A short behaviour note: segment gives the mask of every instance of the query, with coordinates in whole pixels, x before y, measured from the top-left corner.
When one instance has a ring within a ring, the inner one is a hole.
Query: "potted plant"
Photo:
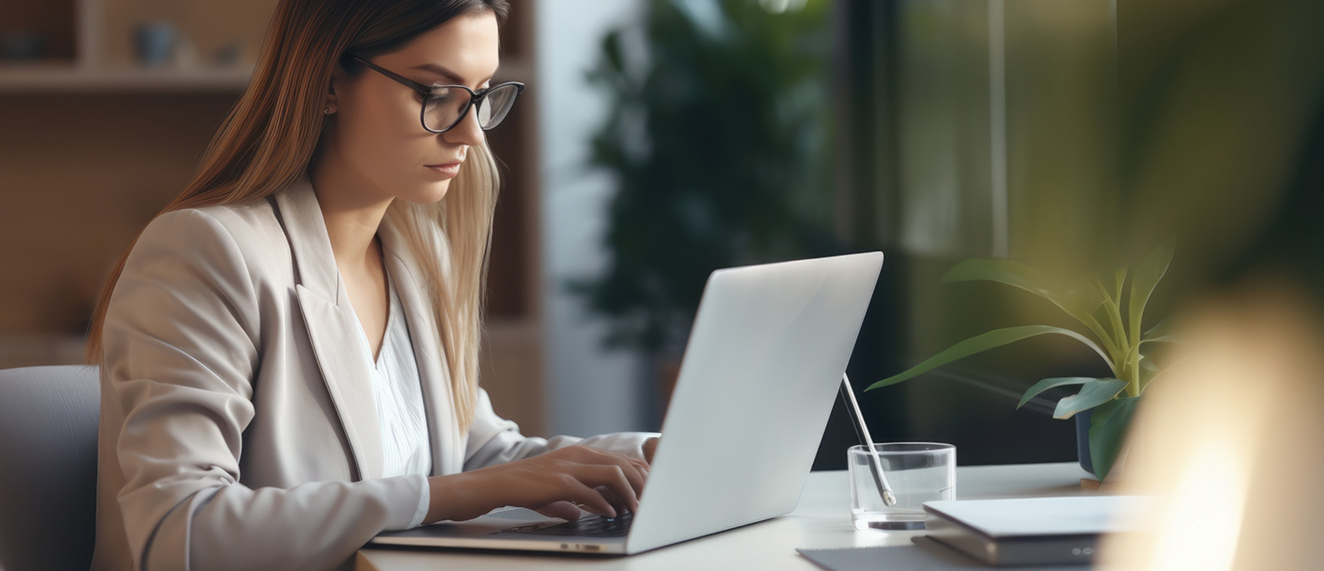
[[[1158,247],[1131,271],[1124,267],[1115,272],[1108,284],[1091,273],[1065,289],[1051,288],[1042,274],[1029,266],[1008,259],[970,259],[957,264],[942,278],[942,282],[995,281],[1022,289],[1046,299],[1084,326],[1084,331],[1045,325],[1027,325],[998,329],[966,339],[903,372],[870,385],[866,390],[872,390],[906,381],[945,364],[991,349],[1029,338],[1044,335],[1064,335],[1085,344],[1103,359],[1113,374],[1107,378],[1077,377],[1044,378],[1026,390],[1017,408],[1049,389],[1079,385],[1078,393],[1059,399],[1053,416],[1061,420],[1076,416],[1079,430],[1088,430],[1088,446],[1081,450],[1082,463],[1103,482],[1118,456],[1126,429],[1139,398],[1161,370],[1146,353],[1145,344],[1174,341],[1173,337],[1165,333],[1161,324],[1142,334],[1143,313],[1153,291],[1168,269],[1175,248],[1170,241]]]

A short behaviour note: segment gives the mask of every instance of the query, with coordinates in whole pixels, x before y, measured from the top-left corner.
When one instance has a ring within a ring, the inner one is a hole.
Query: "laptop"
[[[523,508],[504,508],[466,522],[446,522],[377,535],[371,544],[479,549],[547,551],[611,555],[630,555],[784,515],[796,508],[884,260],[881,251],[858,254],[716,270],[708,279],[688,342],[646,485],[637,510],[611,519],[586,513],[576,523],[549,518]]]

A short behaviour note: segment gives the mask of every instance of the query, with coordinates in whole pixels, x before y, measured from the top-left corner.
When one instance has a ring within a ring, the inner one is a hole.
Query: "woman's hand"
[[[526,459],[453,475],[429,478],[431,503],[425,522],[472,519],[499,507],[508,505],[533,509],[546,516],[572,520],[578,519],[581,505],[587,510],[610,517],[615,517],[620,509],[635,510],[648,473],[648,465],[645,461],[584,446],[571,446]]]
[[[643,443],[642,448],[647,463],[651,466],[656,448],[659,442],[659,437],[650,437]]]

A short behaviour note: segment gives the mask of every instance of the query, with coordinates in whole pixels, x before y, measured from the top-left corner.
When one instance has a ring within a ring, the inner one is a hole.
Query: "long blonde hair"
[[[190,185],[160,212],[262,199],[294,183],[305,171],[316,153],[325,118],[322,111],[332,72],[348,52],[367,57],[396,50],[419,35],[455,17],[478,11],[492,12],[503,24],[509,9],[505,0],[280,0],[251,81],[210,144]],[[472,148],[444,201],[426,206],[395,200],[382,221],[399,230],[419,261],[451,378],[454,403],[462,428],[471,425],[476,397],[483,303],[499,178],[494,158],[485,143]],[[85,360],[100,365],[103,359],[102,335],[107,307],[132,245],[111,273],[92,318]]]

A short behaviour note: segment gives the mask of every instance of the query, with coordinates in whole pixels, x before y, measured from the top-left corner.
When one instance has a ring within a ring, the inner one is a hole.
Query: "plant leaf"
[[[1092,303],[1097,302],[1091,309],[1097,308],[1098,305],[1110,300],[1115,302],[1119,299],[1113,297],[1101,280],[1095,274],[1090,274],[1085,277],[1086,284],[1095,291],[1095,295],[1091,300]]]
[[[1087,275],[1073,284],[1067,293],[1067,303],[1072,309],[1085,314],[1093,314],[1098,308],[1111,299],[1107,291],[1096,286],[1098,279],[1092,275]]]
[[[958,343],[903,372],[870,385],[866,391],[899,383],[956,360],[994,348],[1039,335],[1052,334],[1068,336],[1087,345],[1107,361],[1108,357],[1098,345],[1088,338],[1072,330],[1059,327],[1040,325],[1031,325],[999,329],[969,338]]]
[[[1078,412],[1099,406],[1111,400],[1125,389],[1128,384],[1124,381],[1108,378],[1110,379],[1095,379],[1084,384],[1076,395],[1063,398],[1058,403],[1054,413],[1054,419],[1068,419]]]
[[[1103,341],[1110,351],[1115,347],[1104,329],[1091,314],[1103,301],[1092,296],[1087,282],[1083,281],[1065,296],[1059,296],[1042,286],[1045,280],[1037,270],[1024,264],[1006,259],[968,259],[957,264],[941,278],[941,282],[992,281],[1016,287],[1044,298],[1072,317],[1081,322]],[[1105,360],[1112,364],[1106,355]],[[1083,301],[1080,296],[1087,296]]]
[[[1108,327],[1112,327],[1113,339],[1117,340],[1116,347],[1124,347],[1127,342],[1127,332],[1121,320],[1121,312],[1118,301],[1108,296],[1108,291],[1099,278],[1090,275],[1090,283],[1103,299],[1102,308],[1103,314],[1108,320],[1101,323],[1108,323]],[[1126,360],[1121,360],[1120,366],[1124,366]]]
[[[1139,360],[1140,366],[1139,376],[1140,388],[1142,393],[1153,379],[1158,375],[1160,369],[1157,365],[1153,364],[1152,360],[1142,354]]]
[[[1122,266],[1115,274],[1116,287],[1114,295],[1119,302],[1121,298],[1124,284],[1127,273],[1127,268]]]
[[[1145,345],[1153,343],[1185,344],[1185,340],[1181,337],[1177,335],[1165,335],[1154,337],[1147,337],[1140,340],[1139,344],[1132,346],[1126,357],[1128,363],[1130,359],[1138,355],[1140,359],[1143,359],[1146,352]]]
[[[1135,408],[1140,397],[1124,397],[1107,402],[1096,408],[1091,418],[1091,424],[1089,432],[1089,443],[1091,458],[1095,474],[1099,481],[1104,481],[1116,460],[1122,445]]]
[[[1026,390],[1016,408],[1019,409],[1029,402],[1032,398],[1050,389],[1063,386],[1084,384],[1095,379],[1091,377],[1055,377],[1042,379]]]
[[[1177,335],[1161,335],[1163,336],[1148,337],[1141,340],[1141,344],[1148,343],[1168,343],[1179,344],[1184,343],[1184,339]]]
[[[1136,269],[1132,278],[1128,312],[1129,324],[1133,345],[1139,343],[1143,315],[1145,307],[1153,291],[1166,272],[1173,258],[1176,243],[1170,240],[1160,245],[1144,259]]]
[[[1143,338],[1148,339],[1155,337],[1166,336],[1172,334],[1175,329],[1173,325],[1173,319],[1169,318],[1170,319],[1163,319],[1149,330],[1144,333]]]
[[[1050,293],[1041,286],[1044,280],[1036,270],[1024,264],[1007,259],[967,259],[955,265],[939,281],[946,282],[977,281],[982,280],[1000,282],[1051,299]]]

